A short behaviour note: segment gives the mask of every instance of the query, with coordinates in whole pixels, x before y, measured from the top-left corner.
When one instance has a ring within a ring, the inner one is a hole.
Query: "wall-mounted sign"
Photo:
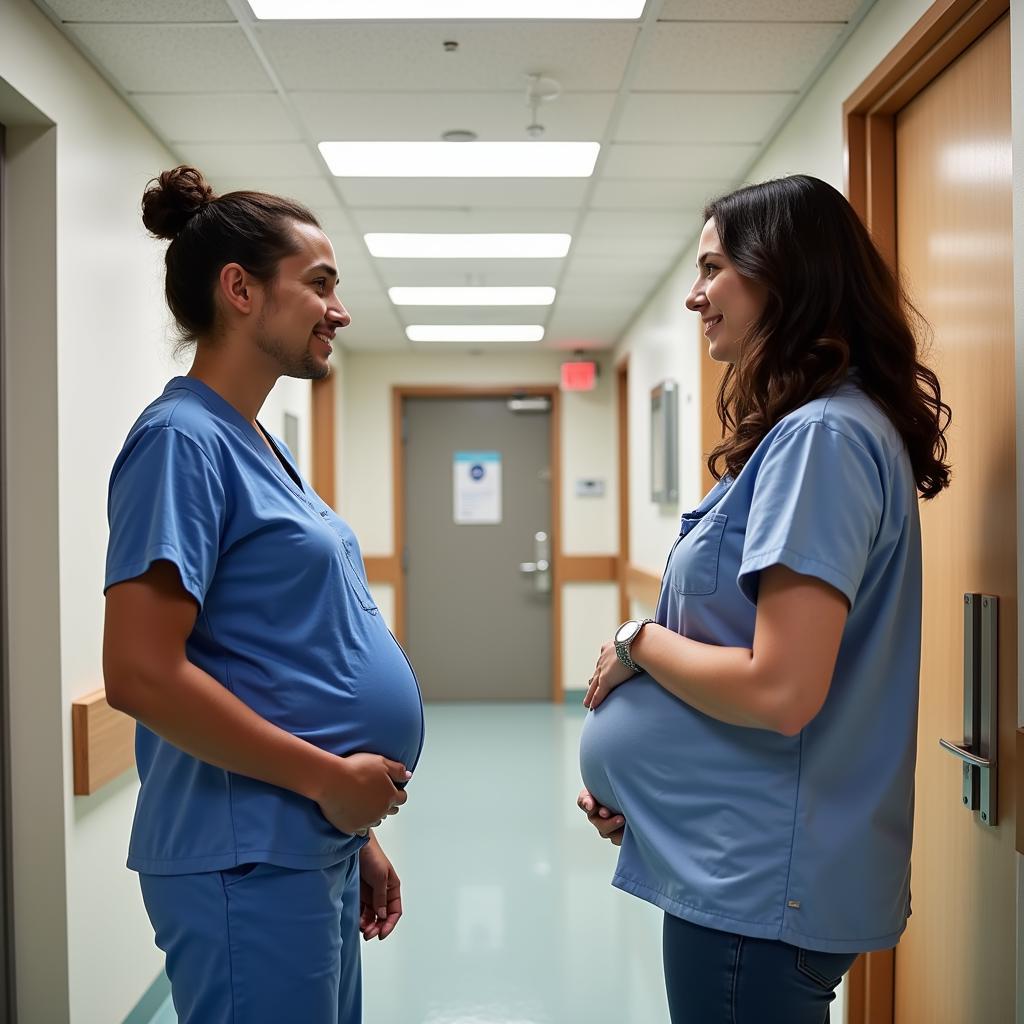
[[[454,523],[459,524],[500,524],[502,517],[501,454],[494,451],[460,451],[455,453],[453,466],[454,496]]]

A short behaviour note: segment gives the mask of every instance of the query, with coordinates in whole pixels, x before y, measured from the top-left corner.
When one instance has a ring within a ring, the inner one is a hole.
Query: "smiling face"
[[[332,341],[337,330],[347,326],[352,320],[335,292],[339,281],[333,248],[327,236],[318,228],[310,224],[293,223],[291,228],[299,249],[279,262],[276,278],[264,288],[264,301],[255,325],[255,344],[262,353],[275,362],[278,374],[303,379],[321,379],[330,373],[328,358],[332,351]]]
[[[698,275],[686,299],[686,307],[701,316],[711,358],[721,362],[734,362],[738,356],[741,343],[763,312],[769,295],[764,286],[740,273],[726,255],[713,218],[707,221],[701,233],[698,251]]]

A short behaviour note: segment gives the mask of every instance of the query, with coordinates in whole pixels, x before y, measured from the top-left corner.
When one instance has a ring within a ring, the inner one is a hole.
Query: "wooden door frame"
[[[394,591],[394,618],[395,636],[404,643],[406,624],[406,589],[401,557],[406,545],[404,458],[402,436],[402,418],[405,399],[410,398],[505,398],[541,396],[551,400],[550,438],[551,506],[550,511],[552,582],[552,643],[551,700],[556,703],[562,701],[562,590],[564,579],[561,528],[561,424],[560,391],[557,385],[415,386],[397,385],[392,387],[393,556],[366,560],[368,576],[372,562],[377,579],[391,584]]]
[[[338,442],[336,420],[336,371],[332,371],[327,377],[312,381],[310,442],[311,454],[311,481],[313,488],[326,504],[337,511],[336,500],[336,452]]]
[[[881,253],[896,268],[896,115],[1010,10],[1010,0],[937,0],[843,104],[847,198],[865,223]],[[886,950],[859,956],[847,978],[848,1024],[892,1024],[894,1013],[895,977],[895,950]]]

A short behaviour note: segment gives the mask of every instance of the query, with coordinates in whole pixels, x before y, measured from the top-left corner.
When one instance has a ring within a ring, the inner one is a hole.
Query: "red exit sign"
[[[592,361],[575,361],[561,364],[561,391],[588,391],[595,389],[597,374],[597,364]]]

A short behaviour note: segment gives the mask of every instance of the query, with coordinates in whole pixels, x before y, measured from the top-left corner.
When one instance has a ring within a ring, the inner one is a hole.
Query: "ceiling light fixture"
[[[324,141],[319,144],[319,149],[332,173],[339,177],[396,177],[403,178],[464,177],[468,178],[489,177],[589,177],[593,172],[600,148],[598,142],[474,142],[455,145],[445,142],[416,142]]]
[[[429,5],[420,0],[249,0],[249,5],[256,18],[264,20],[474,20],[529,20],[546,19],[569,20],[634,20],[641,17],[646,0],[490,0],[486,5],[477,0],[432,0]]]
[[[554,287],[501,287],[464,286],[460,287],[393,287],[387,290],[392,303],[399,306],[407,305],[482,306],[511,306],[516,305],[545,306],[553,304],[556,292]]]
[[[372,232],[363,236],[371,255],[378,258],[453,259],[510,259],[531,258],[544,259],[566,257],[573,237],[565,233],[390,233]]]
[[[544,327],[540,325],[411,325],[406,328],[406,334],[409,340],[415,342],[467,342],[471,343],[484,342],[538,342],[544,338]]]

